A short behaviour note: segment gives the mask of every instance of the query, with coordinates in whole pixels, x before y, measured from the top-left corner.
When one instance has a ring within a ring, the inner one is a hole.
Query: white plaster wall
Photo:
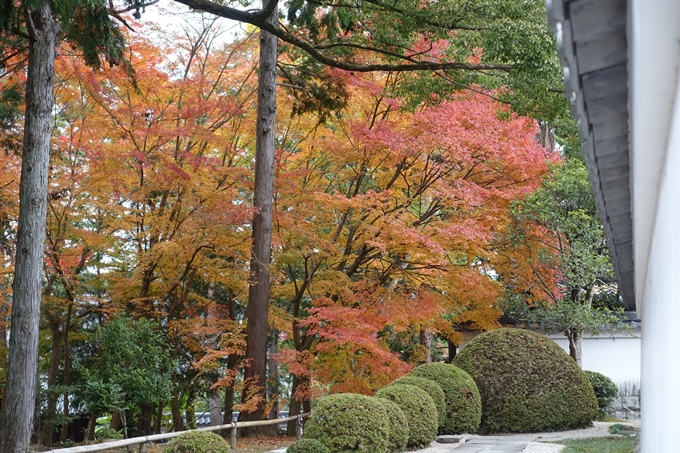
[[[584,337],[583,342],[583,369],[601,373],[608,377],[618,384],[628,381],[640,382],[641,372],[641,340],[638,333],[638,337],[618,337],[614,338],[604,337]],[[568,340],[562,335],[552,335],[551,338],[568,353],[569,349]]]

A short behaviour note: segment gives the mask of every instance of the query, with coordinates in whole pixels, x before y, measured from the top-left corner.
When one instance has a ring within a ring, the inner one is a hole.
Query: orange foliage
[[[370,393],[410,368],[389,346],[400,332],[415,332],[426,327],[453,339],[457,336],[450,323],[471,322],[475,329],[492,329],[501,313],[495,304],[504,291],[496,277],[507,263],[494,248],[494,238],[508,226],[510,203],[537,189],[548,162],[555,159],[535,142],[536,126],[531,120],[513,115],[491,98],[474,93],[411,113],[402,109],[400,99],[387,97],[386,90],[400,76],[379,74],[358,76],[334,70],[334,76],[343,77],[351,93],[350,108],[325,124],[291,133],[279,152],[275,264],[279,271],[279,285],[272,290],[276,300],[299,320],[294,321],[295,349],[313,351],[317,377],[333,390]]]

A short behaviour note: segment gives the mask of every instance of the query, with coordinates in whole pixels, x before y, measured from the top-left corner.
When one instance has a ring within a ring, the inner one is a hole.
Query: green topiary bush
[[[388,445],[387,446],[388,452],[393,453],[401,452],[406,448],[409,436],[409,432],[408,421],[402,409],[394,402],[390,400],[377,398],[384,407],[388,417],[387,419],[389,428],[389,433],[387,441]]]
[[[446,434],[475,433],[480,425],[482,411],[481,398],[478,388],[471,376],[461,369],[451,364],[439,363],[428,363],[419,366],[410,372],[410,376],[425,378],[436,382],[444,392],[447,409],[445,422],[440,426],[439,433]]]
[[[397,379],[388,385],[401,385],[399,384],[413,385],[423,390],[430,395],[437,408],[438,414],[438,426],[443,427],[446,421],[447,409],[445,395],[440,385],[434,381],[429,379],[408,375]]]
[[[320,398],[315,409],[310,416],[306,424],[305,434],[306,438],[316,439],[326,446],[331,453],[348,452],[377,453],[387,453],[387,440],[389,435],[388,416],[382,403],[375,398],[356,394],[334,394]]]
[[[289,447],[287,448],[286,453],[330,453],[330,450],[323,444],[319,440],[305,438],[297,441]]]
[[[586,376],[593,388],[599,408],[602,409],[609,405],[618,394],[618,388],[614,382],[609,378],[601,373],[590,371],[585,371]]]
[[[230,453],[230,448],[228,442],[218,435],[213,433],[199,430],[191,430],[183,433],[179,436],[171,440],[164,449],[164,453]]]
[[[431,397],[424,391],[419,388],[412,385],[390,385],[380,390],[375,394],[376,398],[389,400],[394,402],[401,408],[405,415],[408,423],[408,437],[407,446],[412,447],[422,447],[428,445],[433,441],[437,434],[438,420],[438,415],[436,407]]]
[[[585,375],[571,357],[546,336],[527,330],[503,328],[481,334],[470,342],[454,359],[454,363],[472,376],[477,384],[482,398],[482,416],[481,429],[486,432],[529,432],[562,430],[588,426],[597,417],[598,409],[594,392]]]

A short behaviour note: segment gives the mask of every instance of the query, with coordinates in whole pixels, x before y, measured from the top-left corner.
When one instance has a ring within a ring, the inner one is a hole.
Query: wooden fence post
[[[296,425],[296,434],[297,440],[300,440],[302,437],[302,426],[303,420],[300,415],[297,416]]]
[[[141,443],[139,447],[139,453],[147,453],[148,449],[148,442],[146,443]]]
[[[233,452],[237,451],[236,450],[237,430],[237,424],[233,421],[230,439],[230,447]]]

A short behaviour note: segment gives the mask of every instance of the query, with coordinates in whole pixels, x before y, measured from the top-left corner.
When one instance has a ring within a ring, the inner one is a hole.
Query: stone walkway
[[[594,422],[594,426],[589,428],[562,432],[517,434],[512,434],[492,436],[466,435],[458,436],[441,436],[436,439],[441,442],[434,442],[428,447],[411,453],[541,453],[557,453],[564,449],[563,445],[547,443],[566,439],[600,437],[605,437],[609,435],[608,428],[614,423]],[[274,450],[268,453],[285,453],[286,448]],[[639,427],[639,421],[623,423]]]

